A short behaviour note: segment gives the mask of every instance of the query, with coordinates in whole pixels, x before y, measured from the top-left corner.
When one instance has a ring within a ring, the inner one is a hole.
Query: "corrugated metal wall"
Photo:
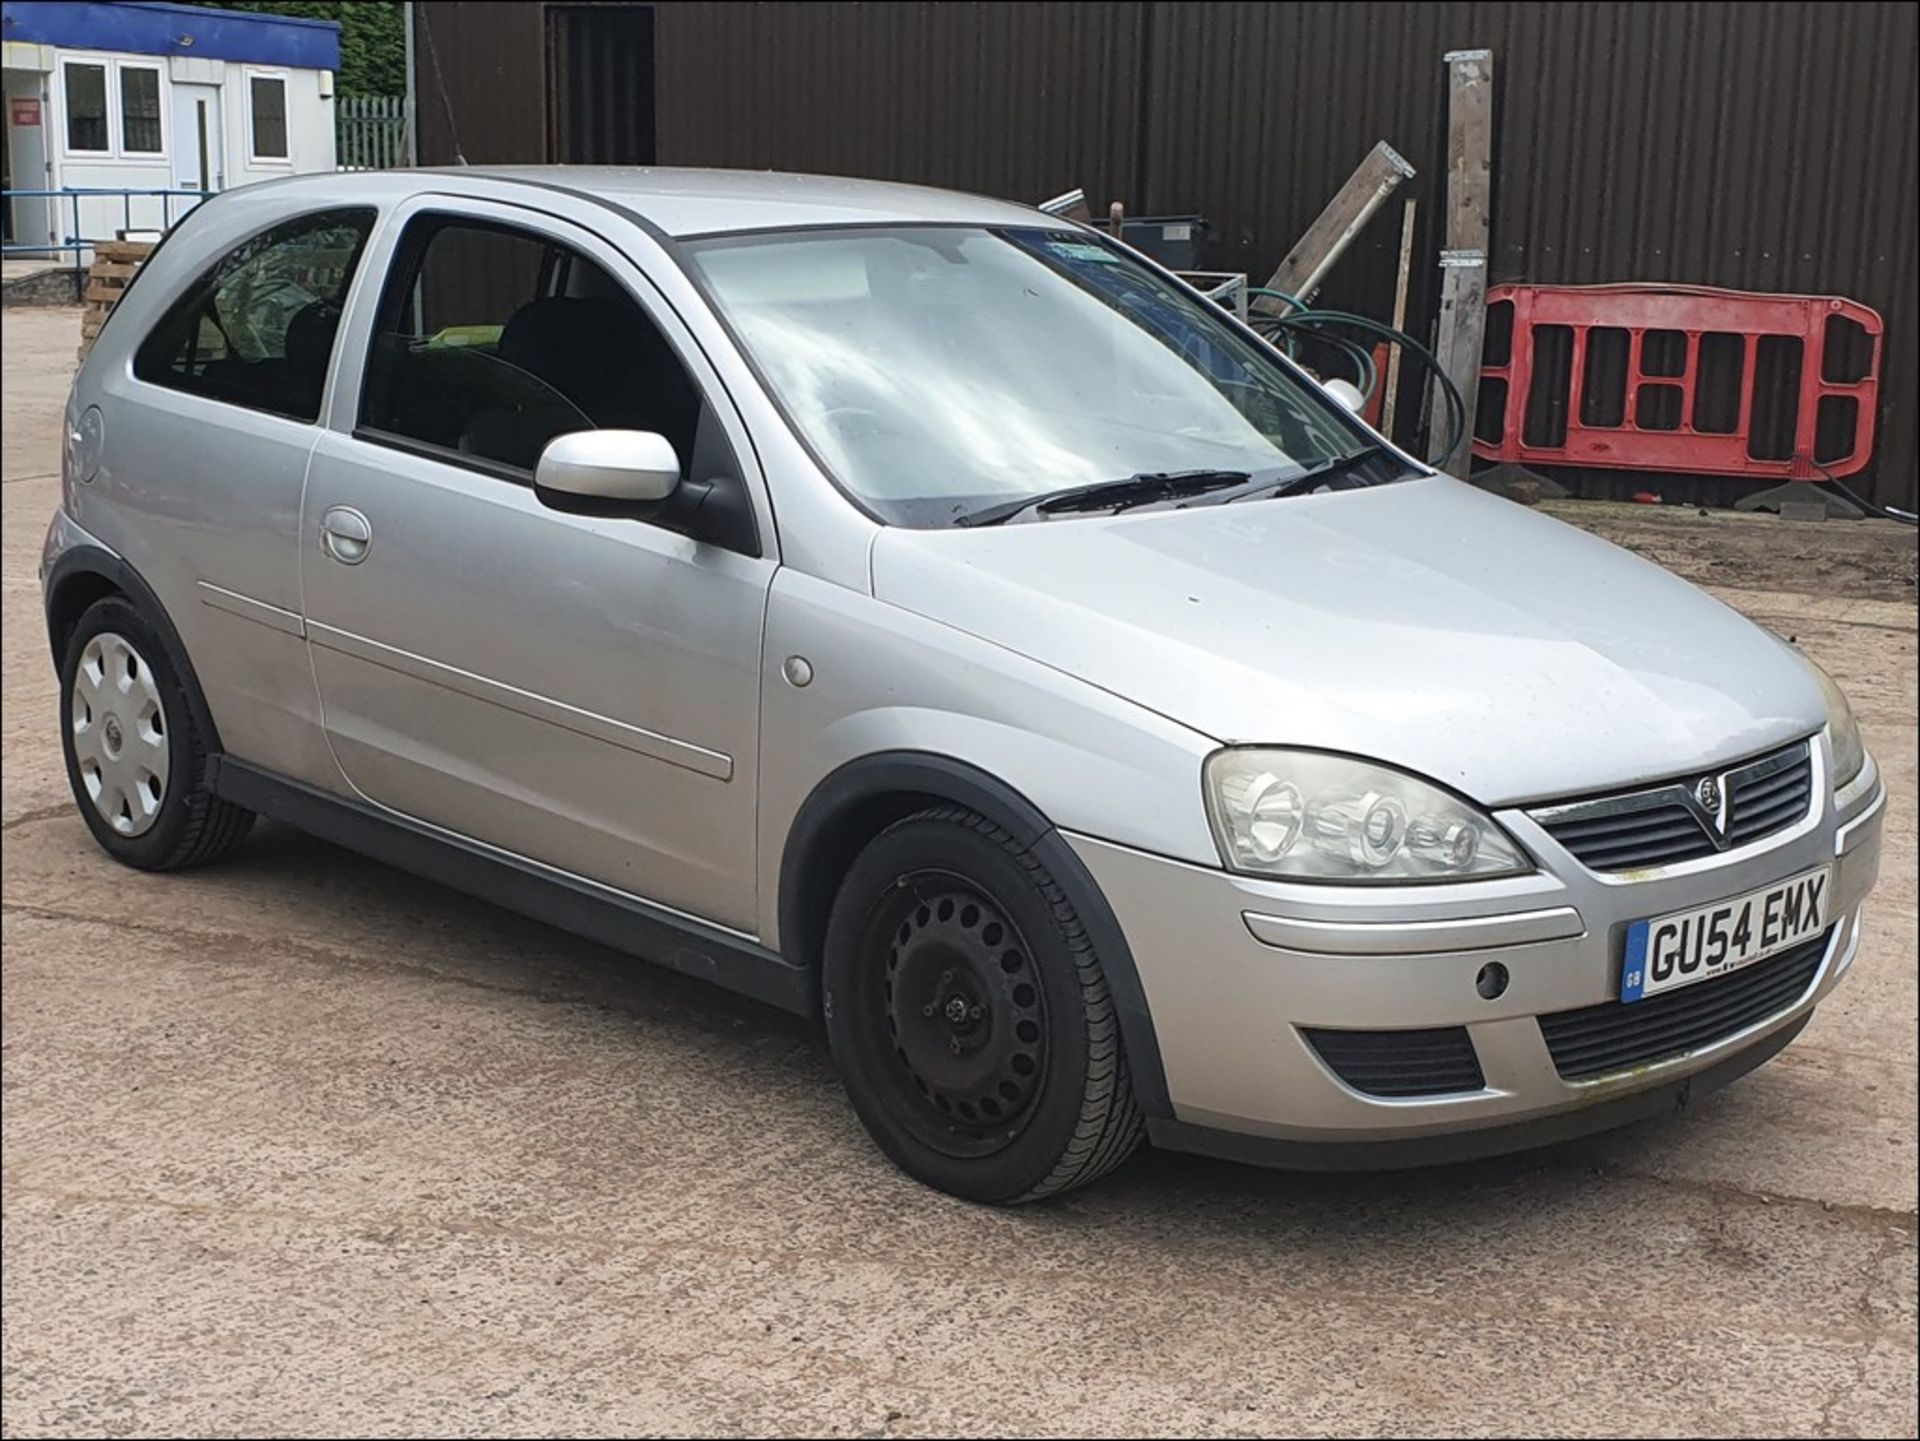
[[[1640,279],[1849,295],[1879,309],[1888,322],[1878,465],[1853,483],[1882,501],[1915,502],[1917,273],[1916,49],[1920,11],[1908,4],[1415,4],[1281,5],[1198,3],[1154,6],[1145,198],[1156,210],[1205,210],[1214,220],[1219,267],[1266,271],[1375,139],[1388,138],[1422,173],[1407,189],[1421,200],[1411,314],[1417,334],[1434,316],[1446,129],[1446,50],[1487,47],[1495,51],[1496,89],[1492,279],[1574,283]],[[1322,302],[1384,315],[1398,260],[1396,206],[1378,218],[1323,291]]]
[[[471,164],[540,163],[546,159],[545,6],[538,3],[502,3],[498,0],[437,0],[414,4],[416,111],[422,164],[453,164],[461,155]]]
[[[1882,501],[1915,503],[1920,282],[1916,75],[1920,10],[1910,4],[1167,3],[767,5],[671,0],[656,7],[658,157],[662,163],[790,168],[911,180],[1034,200],[1079,183],[1097,204],[1124,197],[1133,213],[1205,212],[1214,221],[1208,264],[1265,275],[1376,139],[1387,138],[1417,166],[1421,216],[1410,330],[1431,324],[1445,126],[1445,50],[1491,46],[1497,65],[1493,280],[1659,280],[1848,294],[1879,309],[1889,322],[1878,464],[1855,483]],[[544,148],[543,32],[539,4],[419,4],[432,29],[469,160],[539,159]],[[1397,205],[1382,214],[1327,284],[1322,301],[1386,314],[1398,251]],[[422,151],[430,159],[451,156],[424,53],[420,59]]]
[[[636,83],[636,76],[649,77],[655,72],[653,14],[650,5],[548,4],[546,14],[548,159],[568,164],[653,163],[656,151],[652,86]]]
[[[1136,97],[1142,82],[1141,7],[1127,4],[673,4],[659,6],[659,147],[663,163],[804,169],[909,181],[1037,201],[1079,183],[1095,195],[1131,190],[1139,135]]]

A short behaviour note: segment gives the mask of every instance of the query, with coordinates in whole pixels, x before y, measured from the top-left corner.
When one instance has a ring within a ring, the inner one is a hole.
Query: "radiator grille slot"
[[[1368,1094],[1386,1097],[1432,1095],[1475,1091],[1484,1088],[1484,1080],[1472,1042],[1464,1026],[1413,1030],[1352,1030],[1307,1028],[1303,1031],[1310,1045],[1345,1084]]]
[[[1726,975],[1628,1005],[1614,1002],[1540,1016],[1541,1030],[1560,1076],[1569,1080],[1586,1079],[1679,1056],[1706,1047],[1785,1010],[1802,999],[1813,981],[1833,932]]]

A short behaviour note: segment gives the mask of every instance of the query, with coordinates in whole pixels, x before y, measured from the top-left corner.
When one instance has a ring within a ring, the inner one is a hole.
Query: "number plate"
[[[1632,923],[1628,930],[1622,976],[1621,1001],[1630,1003],[1728,973],[1784,950],[1825,931],[1830,867],[1821,867],[1735,898],[1701,908]]]

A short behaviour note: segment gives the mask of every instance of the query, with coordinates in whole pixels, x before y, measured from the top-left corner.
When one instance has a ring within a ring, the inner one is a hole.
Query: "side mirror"
[[[681,483],[681,463],[671,443],[659,433],[605,428],[561,434],[549,441],[539,457],[534,476],[535,491],[543,502],[564,510],[586,509],[598,513],[616,513],[627,506],[659,504],[675,494]]]
[[[1341,405],[1356,415],[1362,412],[1366,403],[1366,397],[1355,384],[1343,378],[1321,380],[1322,388]]]

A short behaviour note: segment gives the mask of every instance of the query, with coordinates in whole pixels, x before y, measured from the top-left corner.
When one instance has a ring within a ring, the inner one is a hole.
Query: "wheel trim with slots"
[[[1026,940],[998,904],[969,882],[948,873],[920,871],[902,877],[870,912],[866,934],[876,973],[862,1012],[866,1039],[880,1054],[876,1069],[887,1084],[889,1108],[923,1143],[952,1156],[979,1157],[1002,1150],[1022,1133],[1046,1075],[1048,1033],[1044,991]]]
[[[166,797],[170,762],[167,718],[152,666],[124,636],[103,631],[87,641],[74,674],[68,710],[75,762],[82,786],[97,813],[115,833],[130,838],[142,835],[157,822]]]

